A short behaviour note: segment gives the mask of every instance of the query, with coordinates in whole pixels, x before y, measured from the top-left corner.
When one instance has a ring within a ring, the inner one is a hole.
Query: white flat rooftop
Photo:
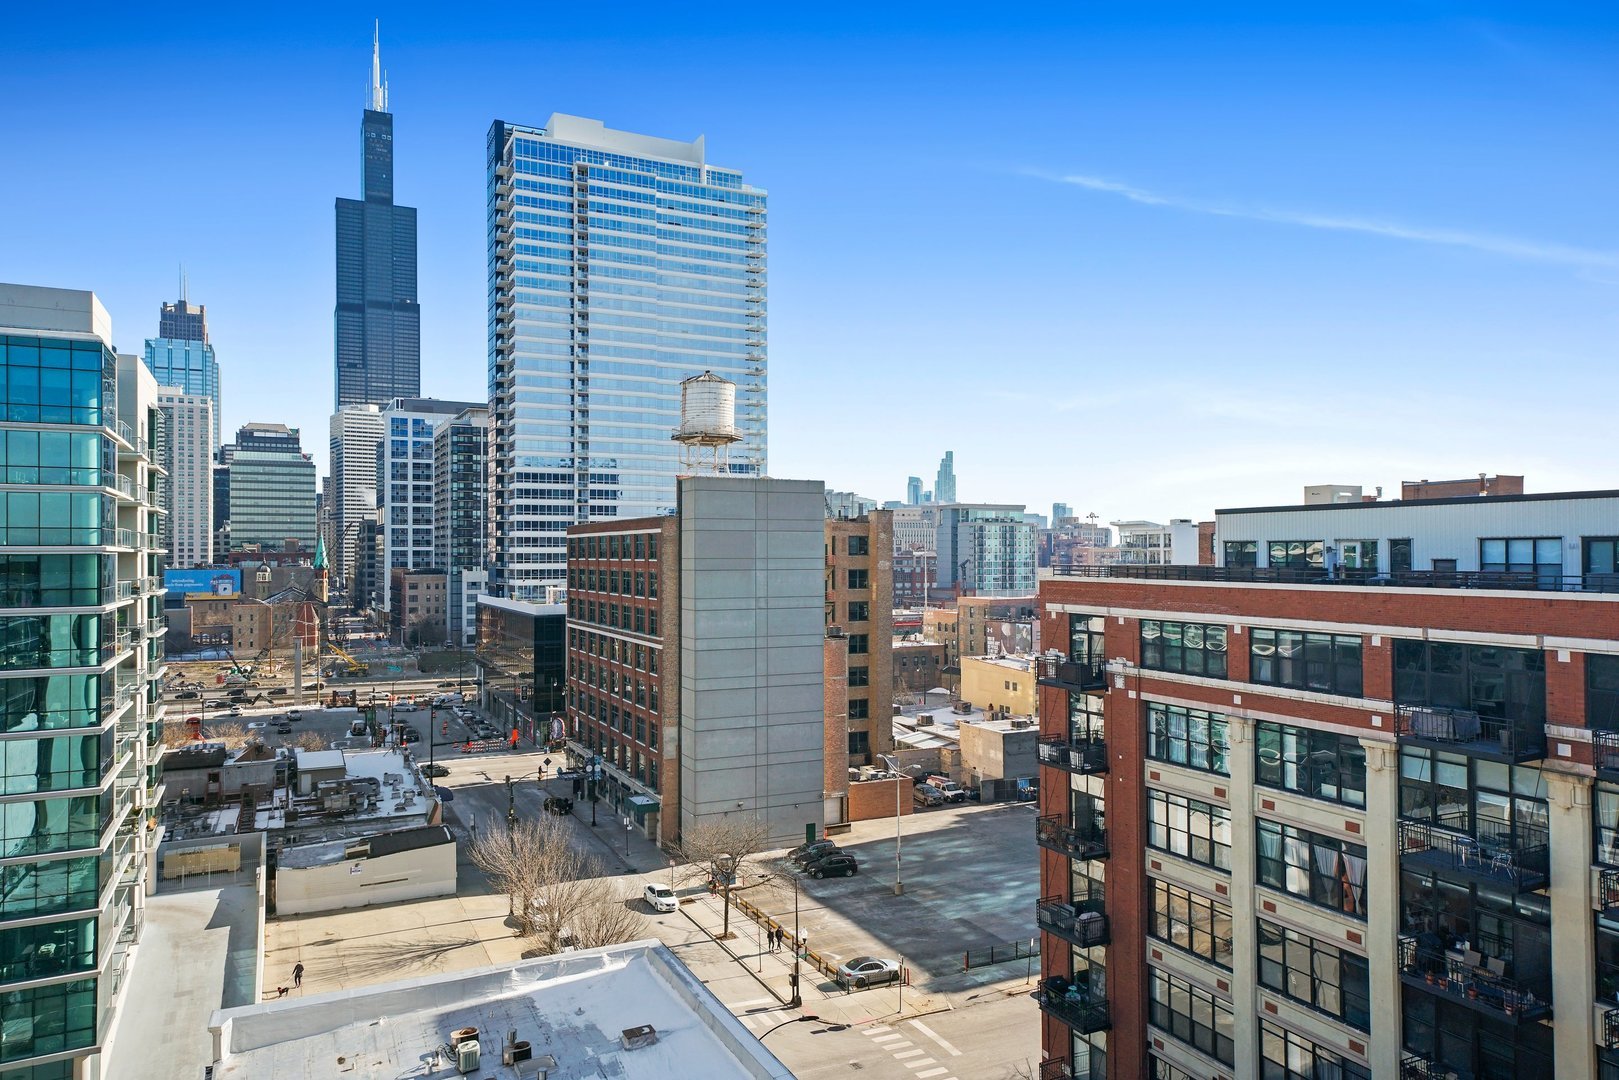
[[[395,1080],[403,1076],[452,1080],[460,1075],[446,1047],[453,1030],[477,1027],[482,1061],[472,1076],[504,1080],[539,1075],[530,1068],[502,1066],[501,1047],[509,1030],[531,1045],[534,1058],[554,1058],[548,1080],[676,1080],[683,1077],[792,1080],[792,1074],[660,942],[639,942],[299,999],[278,1000],[214,1013],[210,1021],[216,1058],[213,1080],[340,1076],[348,1080]],[[623,1032],[645,1025],[656,1029],[656,1042],[626,1050]]]

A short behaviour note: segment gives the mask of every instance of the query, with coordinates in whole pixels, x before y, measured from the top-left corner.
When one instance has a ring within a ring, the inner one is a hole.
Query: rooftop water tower
[[[735,422],[735,384],[706,370],[702,375],[685,379],[681,385],[682,406],[680,427],[671,438],[682,445],[681,468],[689,474],[728,475],[728,448],[742,439]]]

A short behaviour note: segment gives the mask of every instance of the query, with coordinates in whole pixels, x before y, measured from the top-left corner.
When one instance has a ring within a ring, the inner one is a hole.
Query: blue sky
[[[324,468],[331,393],[332,199],[359,192],[359,137],[373,17],[380,17],[396,123],[398,199],[419,208],[425,393],[477,399],[485,394],[483,138],[492,118],[538,124],[556,110],[670,138],[708,137],[709,154],[771,192],[771,471],[890,499],[954,448],[962,499],[1068,503],[1106,517],[1206,516],[1214,507],[1295,501],[1306,482],[1381,484],[1500,471],[1528,473],[1530,490],[1616,486],[1612,414],[1619,329],[1619,14],[1600,5],[1056,5],[1029,8],[831,5],[791,14],[761,8],[622,4],[532,9],[509,25],[495,7],[284,5],[268,16],[139,5],[23,6],[7,13],[0,54],[0,279],[95,289],[111,310],[120,349],[137,352],[186,263],[192,300],[205,303],[225,374],[227,428],[252,420],[295,422]]]

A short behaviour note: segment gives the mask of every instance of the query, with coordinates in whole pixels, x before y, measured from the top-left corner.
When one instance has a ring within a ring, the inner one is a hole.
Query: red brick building
[[[1619,1077],[1619,491],[1220,511],[1213,566],[1083,568],[1042,583],[1041,778],[1040,810],[1042,1075],[1167,1080],[1264,1077]]]

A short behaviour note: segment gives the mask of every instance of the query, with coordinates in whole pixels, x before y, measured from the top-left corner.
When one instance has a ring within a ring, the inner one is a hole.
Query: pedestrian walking
[[[292,973],[293,977],[293,986],[296,988],[301,988],[301,981],[304,970],[304,965],[300,962],[295,965]]]
[[[785,932],[784,927],[778,926],[775,932],[775,939],[777,950],[784,944]]]

